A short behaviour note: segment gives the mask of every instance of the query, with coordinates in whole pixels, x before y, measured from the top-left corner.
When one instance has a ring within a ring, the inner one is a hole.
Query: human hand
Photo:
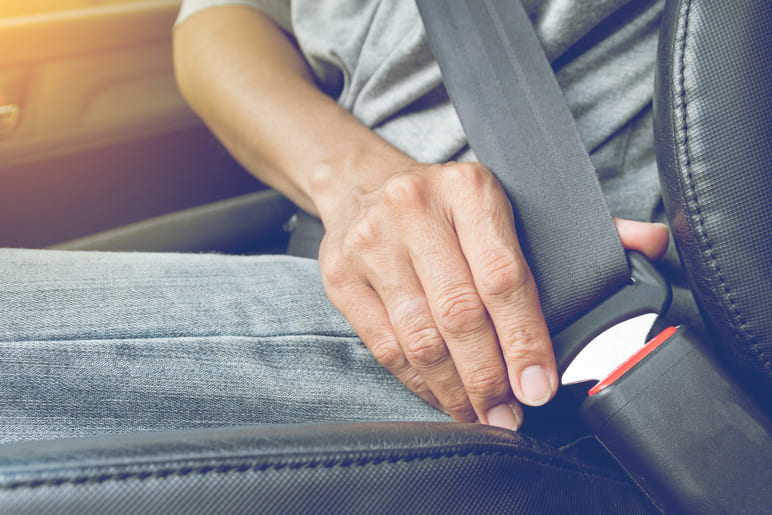
[[[338,213],[323,215],[327,232],[320,251],[320,265],[328,296],[347,319],[379,362],[421,398],[452,415],[457,421],[476,421],[516,430],[522,422],[521,403],[536,406],[546,403],[557,389],[558,382],[551,342],[541,310],[536,286],[517,242],[510,203],[496,178],[480,163],[453,163],[430,165],[413,163],[384,182],[380,188],[354,195],[352,202],[339,206]],[[620,231],[632,234],[638,250],[649,250],[650,233],[635,222],[621,222]]]

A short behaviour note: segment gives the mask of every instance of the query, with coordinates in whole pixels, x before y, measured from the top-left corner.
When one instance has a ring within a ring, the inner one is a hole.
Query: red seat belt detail
[[[603,380],[599,382],[588,391],[588,395],[591,396],[601,391],[613,383],[654,350],[660,345],[670,338],[679,328],[671,326],[662,331],[648,342],[637,352],[619,366],[608,376]]]

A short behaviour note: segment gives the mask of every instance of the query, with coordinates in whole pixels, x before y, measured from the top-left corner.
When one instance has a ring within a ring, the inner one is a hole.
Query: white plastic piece
[[[578,354],[565,371],[561,381],[563,385],[573,384],[593,380],[599,381],[605,378],[646,344],[648,334],[658,316],[656,313],[648,313],[624,321],[608,329],[596,337]]]

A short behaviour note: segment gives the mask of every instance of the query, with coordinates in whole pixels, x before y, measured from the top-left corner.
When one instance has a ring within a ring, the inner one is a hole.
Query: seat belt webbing
[[[519,0],[416,0],[450,97],[457,111],[470,144],[480,161],[488,167],[500,181],[513,203],[518,237],[537,284],[545,317],[552,333],[591,308],[626,282],[630,277],[627,261],[590,159],[530,20]]]

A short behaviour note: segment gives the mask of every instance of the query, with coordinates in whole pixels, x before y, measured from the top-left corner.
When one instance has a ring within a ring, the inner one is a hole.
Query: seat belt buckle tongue
[[[642,359],[641,352],[646,345],[649,333],[658,317],[667,311],[671,298],[671,290],[668,282],[645,256],[635,251],[628,251],[627,255],[632,277],[625,285],[595,307],[552,336],[561,383],[565,386],[590,381],[601,381],[623,368],[630,358],[636,356]]]

